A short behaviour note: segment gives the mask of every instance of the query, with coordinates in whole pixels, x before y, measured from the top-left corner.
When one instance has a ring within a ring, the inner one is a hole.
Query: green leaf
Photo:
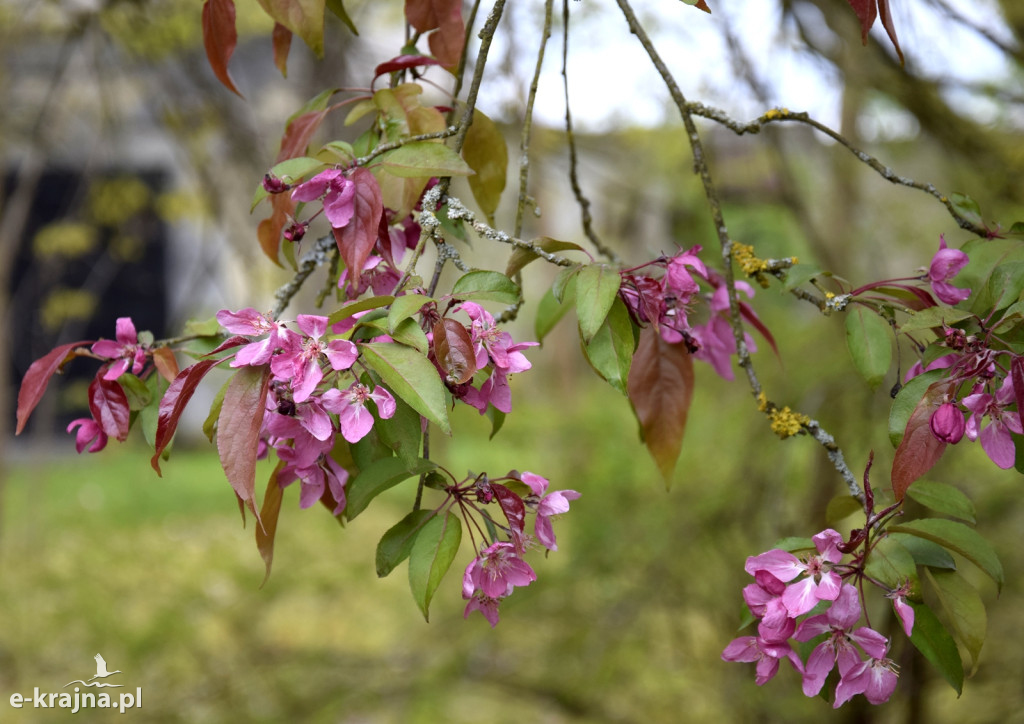
[[[930,307],[917,311],[899,326],[899,331],[905,333],[936,328],[940,328],[944,325],[950,326],[973,315],[969,311],[942,306],[936,307]]]
[[[617,390],[628,397],[627,382],[636,342],[633,325],[624,303],[616,297],[610,311],[600,328],[588,344],[584,345],[585,356],[597,373]]]
[[[394,343],[360,343],[359,348],[364,362],[379,375],[387,388],[405,401],[421,415],[440,427],[445,434],[451,433],[447,412],[445,389],[436,368],[426,357],[410,347]]]
[[[283,160],[276,164],[270,169],[269,174],[290,184],[294,184],[311,176],[327,167],[327,163],[320,159],[303,156]],[[255,208],[259,203],[269,195],[261,180],[256,189],[251,205],[251,210]]]
[[[380,460],[393,458],[393,450],[381,440],[375,423],[368,433],[355,443],[350,444],[349,450],[356,467],[360,470],[366,469]]]
[[[946,376],[948,370],[938,369],[926,372],[911,379],[900,391],[894,400],[890,411],[889,422],[889,438],[894,448],[898,447],[902,439],[911,416],[928,389],[932,384]]]
[[[419,509],[411,512],[386,532],[379,542],[376,551],[376,572],[379,577],[385,577],[399,564],[408,557],[416,538],[428,520],[432,519],[435,515],[435,511]]]
[[[381,166],[390,174],[403,178],[422,178],[450,176],[468,176],[474,173],[472,168],[453,150],[442,143],[429,141],[417,141],[405,144],[395,149],[381,154],[375,162]]]
[[[529,249],[518,247],[511,255],[505,271],[506,275],[512,277],[530,263],[541,257]],[[582,247],[572,242],[562,241],[548,237],[541,237],[531,240],[532,244],[543,251],[550,253],[569,250],[584,251]]]
[[[358,30],[344,8],[342,0],[326,0],[326,7],[346,25],[354,35],[358,35]]]
[[[396,412],[391,418],[378,420],[373,427],[377,430],[381,441],[396,453],[398,457],[409,467],[413,467],[419,456],[420,444],[422,436],[421,416],[400,398],[396,400]]]
[[[424,616],[429,622],[429,605],[441,581],[451,565],[460,545],[462,532],[460,519],[449,511],[443,518],[439,515],[432,518],[422,527],[413,544],[409,556],[409,581],[413,597]]]
[[[390,305],[395,301],[395,297],[387,295],[370,297],[347,304],[330,314],[328,318],[328,328],[341,321],[352,316],[357,313]]]
[[[869,576],[886,584],[891,588],[897,588],[907,581],[917,582],[917,567],[912,555],[899,541],[889,537],[885,537],[871,550],[865,570]]]
[[[1005,261],[994,268],[985,286],[972,304],[972,308],[980,308],[987,312],[1002,310],[1020,299],[1024,286],[1024,261]]]
[[[954,558],[945,548],[929,540],[910,535],[899,533],[890,533],[889,537],[899,542],[912,556],[917,564],[941,569],[956,570],[957,566]]]
[[[1024,261],[1024,243],[1018,240],[1004,239],[974,239],[964,244],[961,248],[969,257],[969,262],[954,279],[957,287],[986,291],[990,278],[997,267],[1007,262]],[[991,308],[986,306],[990,301],[986,293],[971,294],[967,301],[970,311],[982,317],[986,317]]]
[[[981,569],[997,584],[997,588],[1001,590],[1004,580],[1003,568],[992,546],[977,532],[963,523],[935,518],[910,521],[888,527],[889,531],[906,533],[932,541],[965,557]]]
[[[932,571],[926,568],[925,573],[926,579],[931,583],[947,623],[954,637],[962,644],[969,654],[972,662],[972,674],[977,669],[979,655],[985,640],[987,621],[985,607],[976,589],[957,572],[947,571]]]
[[[557,301],[551,289],[548,289],[539,302],[534,325],[535,335],[538,341],[542,343],[544,339],[574,305],[575,299],[575,293],[573,289],[563,304]]]
[[[146,383],[134,375],[126,372],[117,378],[117,382],[123,389],[131,411],[138,411],[143,409],[150,404],[153,398],[153,394],[147,387]]]
[[[358,326],[374,328],[381,333],[391,336],[395,341],[413,348],[424,355],[428,355],[429,343],[425,334],[416,321],[410,318],[402,319],[394,329],[389,328],[388,320],[382,317],[378,318],[367,317],[359,319]],[[364,332],[361,336],[368,336]]]
[[[888,323],[871,309],[860,304],[854,304],[848,309],[846,317],[846,334],[847,342],[855,367],[871,388],[875,389],[880,385],[892,362],[891,331]]]
[[[823,274],[822,270],[818,267],[807,264],[796,264],[787,270],[783,290],[788,292],[811,280]]]
[[[493,439],[503,426],[506,418],[506,413],[499,410],[492,405],[488,405],[486,412],[486,416],[492,421],[492,428],[489,436],[489,440]]]
[[[432,297],[419,294],[407,294],[395,298],[390,308],[387,319],[387,326],[389,333],[394,331],[396,327],[400,322],[417,314],[424,305],[434,301]]]
[[[955,192],[950,195],[950,200],[954,209],[965,219],[977,226],[984,227],[984,222],[981,213],[980,207],[974,199],[969,196]]]
[[[478,270],[467,273],[458,279],[453,286],[451,296],[463,300],[486,300],[500,302],[506,304],[516,304],[519,300],[521,291],[518,286],[505,275],[498,272],[485,270]]]
[[[575,290],[576,278],[582,266],[578,266],[563,267],[556,277],[552,287],[552,291],[556,300],[561,303],[565,301],[566,295],[571,291],[575,296]]]
[[[964,675],[962,662],[955,641],[931,610],[926,605],[907,600],[915,613],[915,621],[911,641],[922,654],[942,675],[959,696],[962,692]]]
[[[466,134],[462,154],[468,166],[476,173],[468,178],[469,186],[478,205],[488,219],[488,223],[494,226],[494,215],[506,184],[508,160],[508,151],[504,135],[495,123],[478,109],[474,109],[471,125]]]
[[[604,264],[590,264],[581,268],[576,280],[576,308],[581,338],[588,344],[600,328],[616,299],[621,282],[621,277],[618,271]]]
[[[863,514],[863,509],[861,504],[855,497],[848,495],[833,497],[829,502],[826,509],[826,521],[829,526],[833,528],[837,528],[839,524],[848,517],[856,513]]]
[[[918,480],[908,488],[907,493],[913,500],[934,511],[974,523],[976,522],[974,505],[966,495],[958,489],[948,484],[922,480]]]
[[[270,17],[297,35],[305,42],[318,58],[323,56],[323,41],[325,0],[259,0],[260,4]]]
[[[346,502],[345,513],[348,520],[352,520],[360,514],[374,498],[384,491],[408,479],[436,468],[436,464],[428,460],[418,459],[412,467],[408,466],[404,460],[394,457],[387,457],[373,462],[346,485]]]
[[[139,411],[144,438],[150,446],[155,448],[156,442],[156,436],[159,418],[159,408],[161,399],[169,384],[161,374],[151,374],[145,384],[151,400]]]
[[[202,431],[207,438],[212,444],[217,428],[217,424],[221,411],[225,394],[230,381],[229,377],[224,383],[214,398],[207,417],[202,426]]]

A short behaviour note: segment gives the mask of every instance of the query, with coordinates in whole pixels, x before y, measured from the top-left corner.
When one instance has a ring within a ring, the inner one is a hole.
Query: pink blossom
[[[984,451],[999,468],[1006,469],[1013,467],[1016,455],[1014,442],[1010,433],[1022,434],[1021,420],[1017,411],[1006,410],[1003,408],[1015,401],[1012,379],[1007,377],[995,396],[979,391],[965,397],[962,401],[965,407],[972,413],[966,424],[966,436],[973,441],[979,438]],[[987,416],[992,421],[982,430],[982,419]]]
[[[782,600],[791,617],[796,617],[811,610],[819,600],[834,600],[840,593],[841,579],[831,567],[843,559],[838,547],[843,537],[834,529],[826,529],[812,538],[819,554],[808,556],[804,562],[787,551],[776,549],[747,559],[745,570],[753,576],[760,570],[765,570],[784,582],[791,581],[801,574],[807,574],[807,578],[788,586],[782,596]]]
[[[266,364],[277,350],[292,345],[299,336],[266,314],[261,313],[250,307],[234,312],[227,310],[220,310],[216,316],[218,323],[230,333],[247,336],[261,336],[269,333],[268,338],[245,345],[237,351],[231,363],[231,367],[239,367],[247,365],[258,366]]]
[[[345,390],[329,389],[322,396],[322,405],[329,411],[338,414],[342,436],[350,443],[356,443],[368,434],[373,425],[373,416],[366,405],[371,399],[376,405],[380,419],[390,419],[396,412],[396,403],[392,395],[383,387],[378,385],[372,391],[366,385],[356,382]]]
[[[721,654],[722,660],[737,662],[756,662],[756,684],[760,686],[764,684],[776,675],[781,659],[788,659],[797,672],[802,672],[803,668],[799,658],[793,650],[787,640],[792,633],[794,624],[792,619],[786,619],[790,622],[781,631],[759,626],[757,636],[738,637],[728,644]]]
[[[355,289],[354,296],[359,296],[371,287],[376,295],[388,295],[393,293],[401,275],[395,267],[387,263],[379,256],[371,256],[367,258]],[[346,267],[340,274],[337,285],[339,289],[344,288],[349,278],[349,271]]]
[[[333,228],[343,228],[351,221],[355,207],[355,185],[344,174],[341,170],[332,168],[318,174],[308,181],[299,185],[292,191],[291,198],[297,201],[306,202],[322,199],[324,212]]]
[[[668,260],[665,273],[662,279],[662,283],[665,296],[674,298],[680,306],[688,304],[699,291],[698,283],[693,279],[691,271],[703,278],[708,279],[707,269],[697,255],[703,248],[698,244],[691,249],[682,251]]]
[[[907,637],[911,637],[915,619],[915,610],[905,601],[910,592],[910,583],[908,582],[885,595],[892,600],[894,609]]]
[[[74,419],[65,430],[69,433],[77,426],[76,440],[75,444],[76,450],[79,454],[88,446],[89,452],[93,453],[101,451],[107,445],[108,437],[97,422],[91,417]]]
[[[744,588],[743,593],[744,600],[752,614],[762,619],[765,626],[773,630],[778,630],[782,628],[789,617],[789,613],[782,601],[782,597],[787,585],[766,570],[758,570],[755,574],[755,583],[750,584]]]
[[[498,599],[509,595],[515,586],[526,586],[536,579],[536,575],[531,567],[519,556],[512,542],[498,541],[485,548],[478,557],[474,558],[467,567],[463,581],[463,592],[480,590],[485,598]]]
[[[102,377],[107,380],[115,380],[130,369],[133,374],[137,375],[142,371],[145,361],[146,355],[144,347],[139,345],[136,330],[130,317],[121,317],[116,320],[116,341],[102,339],[93,344],[91,349],[94,354],[103,358],[116,360],[107,370]]]
[[[971,290],[955,287],[947,283],[953,278],[966,266],[969,261],[967,254],[961,250],[949,249],[946,244],[944,237],[940,235],[940,245],[930,264],[928,275],[932,288],[939,300],[947,304],[954,305],[965,300],[970,296]]]
[[[884,656],[888,643],[884,636],[867,627],[852,628],[861,616],[860,598],[855,587],[844,583],[840,593],[826,613],[808,618],[801,623],[794,636],[797,641],[808,641],[822,634],[827,634],[828,638],[817,646],[811,653],[804,668],[803,679],[803,691],[806,696],[816,696],[821,689],[830,671],[837,666],[841,677],[845,677],[862,661],[854,642],[870,656],[879,657]]]
[[[463,598],[468,600],[464,613],[464,618],[468,618],[469,614],[475,610],[480,612],[490,624],[493,629],[499,621],[499,612],[498,608],[500,599],[485,596],[475,582],[476,574],[476,566],[478,559],[475,558],[466,568],[463,577]]]
[[[549,483],[547,479],[533,473],[523,472],[520,479],[529,486],[534,495],[539,498],[537,505],[537,515],[535,523],[535,533],[539,542],[551,551],[557,551],[556,540],[550,520],[552,516],[567,512],[569,508],[569,501],[578,499],[582,494],[573,490],[560,490],[545,494]]]
[[[296,336],[292,338],[282,352],[271,359],[271,371],[278,380],[290,380],[295,403],[302,402],[308,398],[323,378],[321,367],[321,357],[325,358],[333,369],[342,370],[350,368],[358,356],[358,350],[351,341],[338,339],[325,343],[320,341],[326,331],[328,318],[316,315],[298,315],[296,323],[305,334],[305,340]]]
[[[889,658],[870,658],[859,663],[848,671],[841,679],[836,690],[836,697],[833,707],[837,708],[858,693],[863,693],[868,701],[872,704],[877,705],[888,701],[894,690],[898,679],[897,667]]]
[[[350,474],[328,454],[321,455],[313,464],[299,466],[300,456],[291,448],[284,447],[278,449],[278,456],[287,463],[278,474],[278,483],[283,487],[297,480],[301,480],[300,507],[304,509],[314,505],[324,496],[325,486],[329,491],[336,504],[332,512],[336,516],[344,510],[346,503],[345,485]]]
[[[924,366],[920,360],[914,363],[908,370],[904,378],[904,383],[908,382],[913,378],[921,374],[926,371],[937,369],[945,369],[951,367],[960,359],[960,355],[956,353],[951,353],[936,359]]]

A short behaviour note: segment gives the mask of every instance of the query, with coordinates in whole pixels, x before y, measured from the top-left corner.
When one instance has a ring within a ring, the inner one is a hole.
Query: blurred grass
[[[493,632],[478,613],[463,621],[459,574],[472,555],[465,546],[433,602],[430,623],[424,623],[409,595],[404,565],[383,581],[374,576],[375,543],[411,504],[411,483],[391,491],[344,529],[320,509],[299,511],[294,489],[287,490],[271,579],[261,591],[263,565],[253,543],[252,520],[243,531],[232,493],[210,448],[176,450],[159,479],[150,471],[147,451],[130,444],[85,457],[66,456],[71,440],[58,441],[60,454],[14,462],[6,484],[0,545],[0,688],[4,692],[59,691],[64,682],[92,673],[92,656],[100,651],[127,688],[143,687],[143,709],[124,715],[0,708],[4,722],[144,720],[148,722],[591,722],[904,721],[910,707],[905,687],[888,707],[848,706],[835,716],[826,700],[803,698],[796,673],[784,666],[776,680],[757,688],[752,665],[728,664],[718,658],[740,621],[743,561],[785,535],[809,535],[824,527],[823,505],[842,490],[819,449],[804,438],[781,443],[770,435],[743,388],[718,381],[703,365],[674,489],[667,494],[639,441],[625,399],[590,375],[562,362],[566,351],[549,345],[538,352],[534,388],[524,375],[513,381],[515,410],[492,445],[488,421],[462,405],[454,412],[454,439],[431,438],[436,458],[454,473],[530,470],[551,478],[553,488],[575,488],[584,494],[556,524],[559,552],[531,558],[539,580],[502,604],[502,621]],[[960,485],[978,505],[979,529],[998,546],[1008,581],[998,601],[990,584],[977,579],[989,608],[989,635],[978,672],[959,701],[944,682],[905,675],[903,684],[923,687],[922,722],[1024,722],[1024,655],[1019,644],[1024,604],[1018,548],[1024,517],[1019,505],[1020,475],[995,471],[978,449],[956,449],[937,467],[935,478]],[[873,397],[850,383],[843,357],[821,353],[822,340],[794,336],[780,340],[789,369],[759,354],[769,389],[803,389],[798,403],[841,437],[855,472],[862,469],[868,447],[878,448],[875,483],[884,488],[891,455],[884,432],[862,424],[886,405],[884,392]],[[893,624],[887,609],[879,605],[872,623],[883,629]],[[763,314],[770,323],[776,315],[768,294]],[[818,383],[802,387],[813,364]],[[905,662],[901,642],[892,655]]]

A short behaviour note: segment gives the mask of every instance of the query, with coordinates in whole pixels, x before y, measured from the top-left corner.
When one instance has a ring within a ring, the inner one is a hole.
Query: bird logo
[[[107,671],[107,665],[103,657],[98,652],[94,657],[96,664],[96,674],[87,681],[81,680],[76,680],[68,683],[63,688],[79,682],[85,686],[102,687],[120,687],[124,685],[99,682],[91,683],[95,681],[93,680],[106,678],[114,674],[123,673],[119,670],[111,671]]]

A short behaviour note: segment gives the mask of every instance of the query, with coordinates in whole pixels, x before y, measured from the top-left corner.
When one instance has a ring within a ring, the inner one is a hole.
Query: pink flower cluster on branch
[[[889,700],[897,681],[896,667],[886,656],[890,643],[883,635],[866,626],[856,626],[862,615],[862,604],[857,588],[842,581],[843,577],[852,574],[857,568],[842,563],[843,538],[836,530],[826,529],[813,537],[816,552],[800,558],[785,550],[775,549],[747,559],[745,569],[755,580],[743,590],[743,597],[750,611],[758,620],[757,635],[740,637],[731,642],[722,653],[723,660],[756,663],[756,684],[762,685],[775,676],[782,660],[787,660],[801,676],[804,694],[812,698],[819,693],[829,673],[837,667],[840,676],[833,706],[837,708],[857,694],[863,694],[873,705]],[[908,636],[913,626],[913,610],[905,602],[906,589],[887,592]],[[806,661],[802,661],[790,641],[806,642],[821,638]]]

